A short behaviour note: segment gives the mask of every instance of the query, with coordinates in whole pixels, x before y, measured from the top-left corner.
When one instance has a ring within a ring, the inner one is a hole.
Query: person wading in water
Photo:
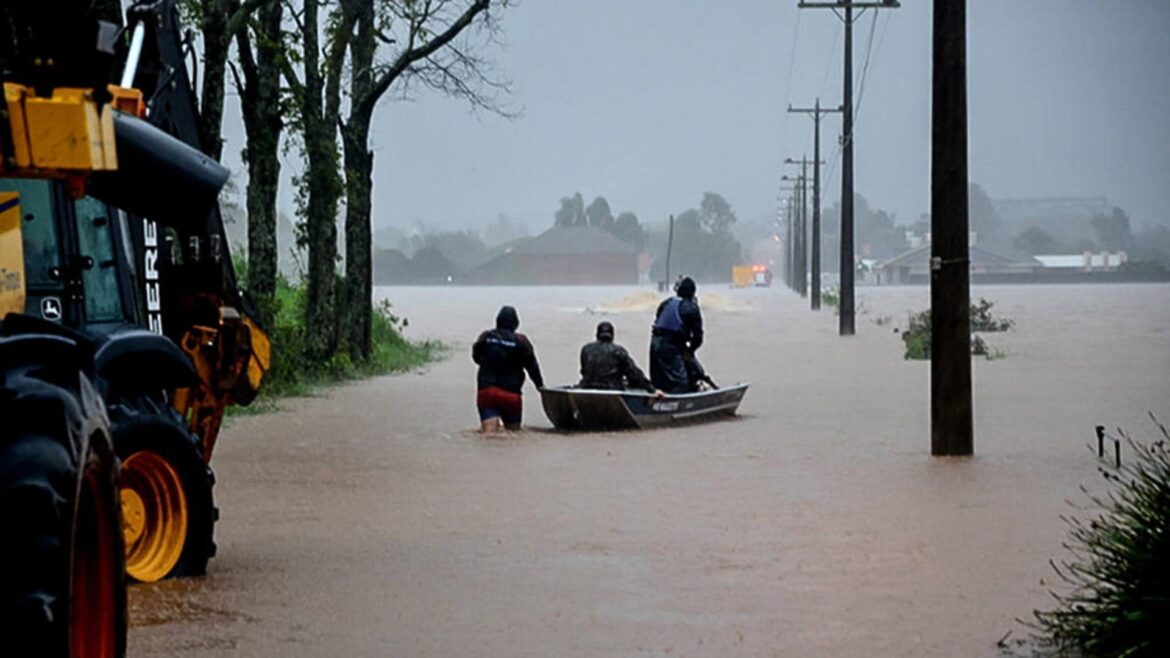
[[[615,332],[613,325],[606,320],[596,326],[596,340],[583,346],[580,353],[581,372],[582,378],[577,387],[583,388],[609,390],[642,389],[660,397],[664,394],[655,388],[653,384],[648,380],[625,349],[614,342]]]
[[[496,329],[482,332],[472,347],[472,360],[479,366],[477,376],[477,406],[481,422],[481,432],[499,432],[501,423],[507,430],[520,430],[522,418],[522,401],[521,392],[527,371],[537,389],[543,388],[544,383],[533,346],[525,335],[515,332],[519,325],[519,316],[512,306],[502,306],[496,318]]]
[[[655,387],[667,393],[684,393],[692,391],[695,385],[688,373],[688,360],[692,360],[703,341],[703,332],[701,311],[695,298],[696,286],[691,278],[685,277],[676,285],[677,296],[666,299],[658,306],[652,332],[650,355],[651,381]]]

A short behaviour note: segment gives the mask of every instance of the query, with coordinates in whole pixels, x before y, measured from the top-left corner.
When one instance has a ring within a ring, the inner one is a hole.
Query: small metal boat
[[[742,383],[731,386],[692,393],[669,395],[659,398],[642,391],[627,390],[621,391],[576,388],[569,386],[541,388],[542,405],[548,418],[558,430],[606,430],[651,428],[734,415],[749,385]]]

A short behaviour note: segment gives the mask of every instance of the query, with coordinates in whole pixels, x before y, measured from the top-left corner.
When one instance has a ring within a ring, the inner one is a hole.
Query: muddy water
[[[516,305],[551,384],[576,380],[576,353],[601,317],[615,322],[619,340],[645,365],[649,320],[644,291],[632,288],[389,288],[376,291],[410,319],[409,334],[452,342],[452,357],[417,374],[381,378],[289,403],[283,412],[234,420],[217,448],[220,553],[206,578],[133,587],[130,656],[996,656],[998,638],[1027,634],[1014,620],[1048,604],[1049,558],[1061,556],[1062,521],[1081,484],[1098,485],[1096,457],[1087,447],[1098,422],[1153,437],[1148,410],[1170,420],[1170,285],[976,288],[1018,323],[1011,333],[986,337],[1006,357],[976,361],[976,458],[932,459],[929,454],[928,363],[903,361],[896,326],[930,302],[926,288],[861,289],[857,337],[839,339],[831,310],[815,314],[787,290],[702,288],[710,339],[700,356],[717,381],[752,381],[737,420],[641,433],[566,436],[551,432],[533,390],[526,391],[528,431],[502,440],[477,437],[470,342],[504,302]]]

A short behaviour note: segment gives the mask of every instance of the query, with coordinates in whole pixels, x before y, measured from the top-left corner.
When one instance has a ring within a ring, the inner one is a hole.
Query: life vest
[[[668,300],[655,322],[654,329],[668,331],[678,333],[683,333],[684,328],[680,312],[680,308],[682,299],[677,296]]]

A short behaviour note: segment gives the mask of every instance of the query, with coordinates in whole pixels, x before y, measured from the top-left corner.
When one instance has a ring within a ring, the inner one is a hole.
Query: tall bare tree
[[[301,184],[302,215],[308,251],[306,322],[308,357],[319,362],[335,354],[338,342],[337,266],[338,250],[336,221],[339,203],[343,190],[339,166],[337,135],[341,106],[341,81],[346,52],[351,39],[355,18],[346,8],[349,3],[341,2],[322,20],[322,0],[303,0],[300,13],[291,13],[303,48],[300,59],[303,78],[298,75],[291,61],[286,58],[285,77],[296,104],[306,169]]]
[[[181,0],[179,4],[188,16],[195,19],[200,28],[203,50],[203,71],[200,94],[200,144],[205,153],[217,160],[221,159],[223,146],[222,131],[227,66],[233,37],[244,27],[249,14],[262,5],[271,4],[280,0]]]
[[[278,263],[277,240],[277,196],[281,166],[279,156],[280,139],[284,126],[281,97],[281,78],[286,54],[282,38],[283,3],[273,0],[259,7],[246,27],[235,33],[239,66],[232,69],[240,101],[247,142],[243,155],[248,171],[248,185],[247,189],[248,283],[249,292],[258,305],[263,320],[268,324],[273,320]]]
[[[396,89],[401,96],[409,94],[413,84],[464,99],[476,108],[509,115],[497,102],[497,94],[508,91],[505,83],[491,77],[488,63],[472,50],[475,44],[460,38],[477,29],[490,40],[498,28],[489,11],[489,6],[505,7],[508,0],[342,0],[343,10],[353,16],[356,26],[350,46],[350,104],[348,116],[340,128],[344,153],[346,184],[346,270],[342,325],[347,349],[356,360],[369,357],[372,310],[372,253],[371,234],[373,154],[369,146],[370,127],[377,102]],[[380,43],[390,53],[384,62],[377,59]]]

